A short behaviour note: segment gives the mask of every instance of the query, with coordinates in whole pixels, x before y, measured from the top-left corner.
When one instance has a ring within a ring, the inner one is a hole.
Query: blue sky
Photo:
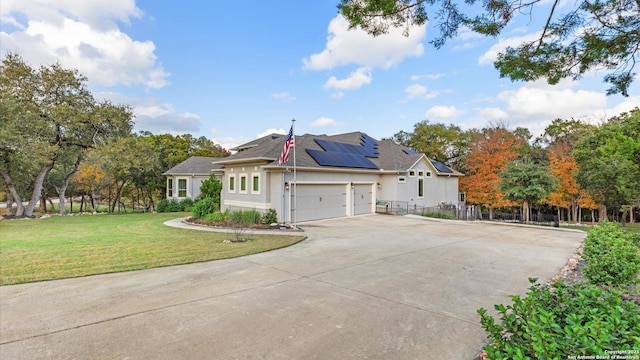
[[[501,79],[491,63],[499,50],[533,36],[547,16],[543,8],[536,8],[532,17],[524,16],[497,38],[483,38],[463,29],[457,38],[438,50],[427,43],[438,34],[432,24],[411,29],[409,38],[399,31],[374,39],[361,31],[347,30],[346,22],[337,12],[338,0],[218,1],[173,2],[152,0],[2,0],[1,13],[0,49],[3,57],[8,51],[16,52],[33,65],[60,63],[66,67],[77,68],[88,77],[90,87],[95,96],[130,105],[136,115],[136,130],[205,136],[228,148],[273,131],[287,132],[292,118],[296,119],[296,133],[329,134],[362,131],[376,138],[389,137],[401,130],[410,131],[415,123],[425,120],[459,125],[464,129],[479,128],[498,121],[529,128],[533,134],[540,134],[554,118],[583,118],[593,123],[640,105],[640,86],[636,81],[630,90],[630,97],[606,96],[602,72],[591,72],[579,81],[564,81],[553,87],[543,81],[524,83]]]

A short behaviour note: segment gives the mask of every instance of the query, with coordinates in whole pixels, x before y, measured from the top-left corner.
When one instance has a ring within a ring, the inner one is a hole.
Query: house
[[[200,188],[203,181],[209,178],[212,173],[221,181],[223,176],[222,165],[212,163],[221,159],[220,158],[196,156],[193,156],[163,173],[162,175],[167,176],[166,191],[166,199],[181,201],[189,197],[193,201],[200,193]]]
[[[458,178],[464,175],[439,162],[429,159],[423,154],[388,140],[376,140],[361,132],[354,132],[330,136],[307,134],[295,137],[295,155],[291,153],[288,161],[281,166],[276,166],[286,139],[285,135],[271,134],[232,149],[236,154],[216,160],[214,164],[221,167],[224,175],[221,202],[222,209],[252,209],[263,211],[273,208],[277,212],[279,221],[295,222],[372,213],[376,211],[376,205],[392,201],[401,201],[412,207],[425,207],[436,206],[443,203],[458,205]],[[294,175],[294,160],[296,165],[296,170]]]

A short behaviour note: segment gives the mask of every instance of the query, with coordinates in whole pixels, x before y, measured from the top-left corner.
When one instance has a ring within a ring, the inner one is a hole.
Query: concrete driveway
[[[0,359],[473,359],[487,340],[475,311],[480,307],[493,310],[493,304],[509,302],[508,294],[524,294],[529,286],[528,277],[550,278],[560,270],[584,237],[584,233],[552,229],[468,222],[427,220],[423,218],[373,215],[307,223],[302,226],[309,236],[308,240],[288,248],[240,258],[181,266],[4,287],[0,288]]]

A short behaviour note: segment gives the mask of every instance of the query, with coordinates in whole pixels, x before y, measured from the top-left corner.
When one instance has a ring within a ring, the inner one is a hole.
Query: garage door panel
[[[299,184],[297,190],[297,220],[302,221],[340,217],[345,216],[347,207],[346,204],[346,186],[337,184]]]
[[[354,215],[358,215],[372,213],[373,197],[373,192],[372,185],[368,184],[359,184],[354,186]]]

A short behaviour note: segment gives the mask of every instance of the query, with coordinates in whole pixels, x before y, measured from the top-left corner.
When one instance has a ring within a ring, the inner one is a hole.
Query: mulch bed
[[[196,219],[191,217],[184,220],[185,224],[186,223],[197,225],[213,227],[218,228],[233,228],[234,226],[228,222],[224,221],[217,222],[207,221],[203,219]],[[259,223],[251,225],[243,225],[243,227],[247,229],[260,230],[284,230],[291,229],[291,226],[284,224],[266,224]]]

